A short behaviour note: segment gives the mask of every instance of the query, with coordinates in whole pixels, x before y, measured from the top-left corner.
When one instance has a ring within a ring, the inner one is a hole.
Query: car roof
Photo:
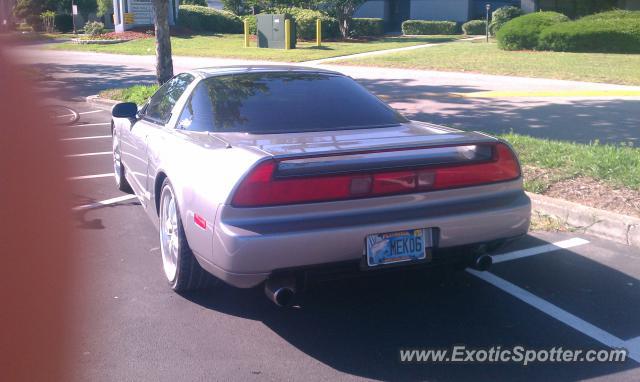
[[[293,65],[231,65],[229,66],[209,67],[205,68],[193,69],[190,72],[203,78],[207,78],[216,76],[240,74],[255,73],[297,72],[298,73],[310,73],[334,75],[344,75],[338,72],[315,68]]]

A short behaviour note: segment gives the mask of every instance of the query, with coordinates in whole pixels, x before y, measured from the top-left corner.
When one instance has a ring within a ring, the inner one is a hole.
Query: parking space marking
[[[72,177],[66,178],[69,180],[77,180],[92,179],[97,178],[112,177],[113,175],[113,173],[103,173],[105,174],[101,174],[89,175]]]
[[[132,199],[137,199],[136,195],[132,194],[126,195],[109,199],[75,207],[71,210],[77,211],[95,208],[109,205],[114,204]]]
[[[566,249],[590,243],[589,241],[581,238],[574,238],[558,242],[525,249],[497,255],[492,255],[493,264],[497,263],[514,260],[522,258],[550,252],[560,249]]]
[[[104,155],[110,155],[114,154],[110,151],[106,151],[108,152],[96,152],[90,153],[70,154],[64,156],[70,158],[79,157],[95,156]]]
[[[108,112],[105,110],[92,110],[94,111],[81,112],[77,113],[80,115],[90,114],[102,112]]]
[[[110,123],[90,123],[88,124],[79,124],[69,125],[72,127],[81,127],[98,126],[108,126],[112,124]]]
[[[112,136],[110,135],[101,135],[99,136],[95,136],[81,137],[65,138],[59,140],[61,141],[71,141],[82,140],[101,139],[112,138]]]
[[[611,348],[627,348],[629,351],[628,357],[639,363],[640,363],[640,352],[634,351],[628,347],[630,341],[626,342],[619,338],[601,329],[547,301],[489,272],[483,272],[467,268],[467,272],[492,285],[533,307],[546,314],[584,334],[601,343]]]

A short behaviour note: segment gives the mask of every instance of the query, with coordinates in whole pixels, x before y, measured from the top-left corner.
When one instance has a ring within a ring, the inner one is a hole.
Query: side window
[[[163,85],[150,99],[146,108],[145,111],[144,117],[150,119],[155,122],[165,124],[171,117],[172,110],[178,100],[192,81],[195,80],[193,76],[185,73],[176,76]]]
[[[177,129],[205,132],[208,131],[214,131],[214,123],[213,119],[214,115],[211,103],[207,91],[207,87],[205,83],[201,83],[196,86],[190,98],[187,102],[178,120]]]

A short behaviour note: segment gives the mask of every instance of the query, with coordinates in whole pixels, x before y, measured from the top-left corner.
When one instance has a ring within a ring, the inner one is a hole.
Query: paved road
[[[75,379],[96,381],[127,380],[169,381],[182,380],[506,380],[594,380],[640,381],[640,253],[620,245],[573,233],[535,232],[495,254],[498,262],[490,273],[455,272],[444,269],[317,283],[301,299],[297,309],[281,310],[266,300],[261,289],[241,290],[226,287],[182,295],[171,292],[163,278],[156,231],[134,199],[75,212],[79,272],[83,275],[72,297],[77,303],[78,324],[71,370]],[[42,90],[83,113],[79,125],[58,128],[67,155],[110,152],[109,115],[79,100],[100,88],[115,84],[114,77],[127,84],[151,80],[148,69],[112,63],[74,65],[61,61],[40,67],[57,76],[57,80],[42,84]],[[630,358],[623,363],[549,363],[524,366],[513,363],[470,364],[432,363],[408,364],[399,362],[399,349],[448,348],[461,343],[473,348],[525,346],[536,349],[605,349],[622,346],[630,350]],[[109,154],[67,157],[74,177],[97,176],[92,178],[71,180],[75,205],[84,205],[123,196],[108,175],[112,168]]]
[[[478,130],[494,133],[513,131],[533,136],[586,143],[597,140],[607,143],[631,142],[640,146],[640,97],[562,98],[521,99],[469,98],[456,96],[451,93],[472,93],[481,91],[522,90],[540,91],[559,90],[589,90],[640,89],[626,86],[473,74],[353,67],[334,65],[321,65],[324,67],[341,71],[355,78],[411,118],[443,124],[468,130]],[[128,56],[79,52],[65,52],[34,49],[16,50],[16,55],[44,71],[60,78],[66,77],[67,96],[77,100],[81,96],[91,95],[107,87],[120,87],[142,82],[153,82],[154,56]],[[220,59],[179,57],[174,59],[176,72],[191,68],[244,63],[248,61]]]

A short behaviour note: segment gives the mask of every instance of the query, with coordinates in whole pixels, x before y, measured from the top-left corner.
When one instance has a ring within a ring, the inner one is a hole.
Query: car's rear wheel
[[[125,169],[122,163],[122,158],[120,145],[120,141],[117,135],[113,134],[112,142],[113,152],[113,158],[114,176],[116,184],[119,190],[131,194],[132,190],[125,176]]]
[[[163,269],[168,282],[171,288],[175,291],[180,292],[202,288],[210,284],[213,278],[205,271],[201,268],[188,245],[179,212],[179,208],[174,191],[168,179],[165,179],[162,188],[160,200],[160,205],[159,228]]]

